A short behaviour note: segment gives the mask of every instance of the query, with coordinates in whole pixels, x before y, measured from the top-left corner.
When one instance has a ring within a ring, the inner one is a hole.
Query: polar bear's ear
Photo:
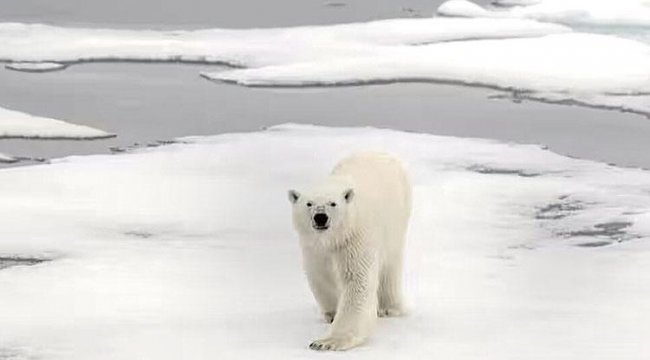
[[[300,194],[297,191],[293,190],[289,190],[288,193],[288,197],[291,203],[295,204],[298,200],[300,198]]]
[[[348,204],[352,199],[353,199],[355,194],[353,189],[351,188],[349,189],[348,189],[343,193],[343,197]]]

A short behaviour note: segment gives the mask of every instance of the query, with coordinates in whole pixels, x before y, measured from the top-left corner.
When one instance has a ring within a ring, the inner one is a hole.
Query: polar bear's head
[[[349,224],[350,206],[354,197],[354,190],[351,188],[338,188],[333,188],[321,189],[310,193],[302,194],[294,190],[288,192],[289,199],[293,205],[293,220],[296,230],[303,235],[332,235],[345,233]]]

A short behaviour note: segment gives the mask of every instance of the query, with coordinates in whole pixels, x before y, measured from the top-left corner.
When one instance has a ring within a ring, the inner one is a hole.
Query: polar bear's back
[[[349,179],[353,186],[355,194],[354,202],[358,207],[359,214],[364,220],[377,226],[386,226],[388,230],[403,234],[407,225],[411,210],[411,189],[407,175],[400,161],[396,158],[388,154],[379,152],[364,152],[354,154],[340,161],[333,169],[332,176]]]

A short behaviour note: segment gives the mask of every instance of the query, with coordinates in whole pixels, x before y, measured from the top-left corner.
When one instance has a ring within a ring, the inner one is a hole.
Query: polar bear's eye
[[[311,202],[307,202],[306,205],[307,207],[311,207],[312,205],[312,203]]]
[[[331,207],[335,207],[338,205],[334,202],[331,202],[330,205]]]

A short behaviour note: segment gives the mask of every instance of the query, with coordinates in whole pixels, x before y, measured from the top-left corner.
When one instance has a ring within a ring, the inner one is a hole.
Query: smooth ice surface
[[[91,139],[112,137],[113,135],[104,131],[86,126],[72,124],[64,121],[36,116],[16,111],[0,108],[0,138],[28,138],[51,139]]]
[[[413,358],[486,359],[645,359],[649,350],[646,335],[650,330],[650,243],[650,173],[563,157],[534,146],[361,128],[330,128],[284,125],[261,132],[181,139],[183,143],[121,155],[66,158],[49,165],[0,170],[0,217],[13,220],[0,227],[0,255],[53,260],[0,270],[0,354],[17,358],[67,359],[200,358],[257,359],[293,359],[314,357],[306,344],[324,331],[301,271],[299,246],[291,228],[286,189],[303,187],[324,176],[338,159],[355,150],[385,150],[403,159],[413,179],[415,207],[408,239],[405,288],[411,314],[405,318],[379,320],[377,332],[368,344],[344,355],[352,359]],[[321,354],[330,359],[342,354]]]
[[[650,26],[650,3],[646,0],[550,0],[528,1],[496,1],[497,4],[507,6],[487,9],[468,0],[449,0],[439,6],[437,12],[442,15],[450,16],[473,17],[523,18],[549,22],[555,22],[569,24],[620,26],[636,26],[645,27]]]
[[[215,29],[188,31],[119,30],[101,29],[65,28],[38,24],[0,23],[0,61],[29,62],[50,62],[69,63],[89,61],[169,61],[219,63],[247,67],[297,62],[374,53],[380,47],[399,45],[408,45],[475,38],[491,38],[537,36],[569,30],[559,25],[544,24],[529,20],[501,20],[487,19],[476,21],[465,19],[397,19],[326,26],[310,26],[287,28],[241,30]]]
[[[376,55],[343,59],[337,62],[313,62],[227,71],[205,75],[212,78],[252,86],[293,86],[346,85],[378,82],[417,81],[452,82],[524,91],[538,91],[572,93],[633,94],[650,92],[650,74],[647,69],[650,62],[650,47],[640,42],[611,36],[581,33],[567,33],[534,38],[469,41],[385,49]]]
[[[12,70],[18,71],[31,72],[41,72],[56,71],[65,69],[68,65],[64,64],[50,62],[18,62],[14,63],[9,63],[5,65],[5,68]]]

